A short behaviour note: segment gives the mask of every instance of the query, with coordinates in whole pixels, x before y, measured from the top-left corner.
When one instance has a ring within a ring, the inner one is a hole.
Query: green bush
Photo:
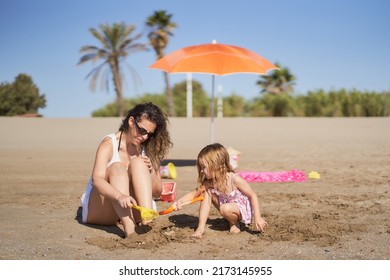
[[[343,89],[337,91],[333,90],[328,93],[322,90],[314,91],[309,91],[307,95],[296,97],[292,102],[295,106],[296,110],[292,110],[295,115],[299,115],[303,107],[303,116],[314,117],[353,117],[376,116],[389,116],[390,100],[390,94],[387,92],[380,93],[372,92],[362,92],[355,90],[348,91]]]
[[[254,117],[288,116],[311,117],[354,117],[377,116],[390,116],[390,92],[384,92],[380,93],[372,92],[363,92],[356,90],[349,90],[342,89],[326,92],[323,90],[309,91],[306,95],[292,95],[285,93],[276,94],[266,93],[258,97],[251,100],[246,100],[242,97],[236,94],[232,94],[223,98],[223,117],[229,117],[247,116]],[[205,117],[210,116],[210,99],[203,90],[200,83],[193,81],[193,116],[198,117]],[[176,84],[173,88],[175,109],[178,117],[186,117],[186,81]],[[153,102],[167,112],[166,96],[163,94],[146,94],[136,98],[130,99],[125,99],[125,108],[132,108],[136,103],[147,102]],[[113,116],[118,116],[118,111],[116,103],[111,103],[100,109],[93,112],[92,116],[98,116],[102,117]],[[215,117],[217,114],[217,98],[215,101]]]

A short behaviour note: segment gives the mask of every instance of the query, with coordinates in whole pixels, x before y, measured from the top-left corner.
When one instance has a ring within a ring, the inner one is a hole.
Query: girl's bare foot
[[[239,233],[241,232],[239,224],[233,224],[235,225],[231,225],[230,228],[230,233],[235,234]]]
[[[204,232],[204,230],[197,229],[194,234],[191,235],[191,237],[199,239],[201,239]]]

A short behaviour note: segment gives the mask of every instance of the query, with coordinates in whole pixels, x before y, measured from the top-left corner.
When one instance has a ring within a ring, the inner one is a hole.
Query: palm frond
[[[137,87],[142,85],[142,80],[138,73],[130,64],[126,64],[127,67],[131,75],[134,87],[134,89],[137,89]]]
[[[102,61],[102,63],[92,69],[85,78],[90,78],[90,88],[95,91],[98,79],[100,79],[100,88],[104,87],[109,91],[109,85],[111,81],[109,76],[112,76],[119,106],[120,115],[123,116],[124,111],[121,100],[122,100],[122,85],[124,78],[120,65],[130,53],[138,51],[147,50],[146,44],[134,43],[141,38],[142,34],[138,34],[132,37],[130,36],[135,29],[135,25],[126,25],[123,21],[122,23],[106,24],[101,24],[98,30],[94,28],[89,29],[90,33],[103,45],[101,47],[88,45],[81,48],[80,52],[84,54],[80,59],[78,64],[82,64],[88,61],[94,62],[98,61]],[[104,71],[102,71],[105,65],[106,67]]]
[[[87,79],[91,78],[90,85],[90,89],[93,91],[95,91],[96,87],[96,83],[98,76],[99,78],[100,72],[105,65],[106,67],[106,62],[104,62],[99,65],[95,67],[86,75],[85,79]]]
[[[110,45],[107,39],[104,35],[105,34],[101,34],[100,32],[93,28],[90,28],[89,30],[91,34],[103,44],[104,48],[109,49],[110,47]]]
[[[129,54],[141,51],[147,51],[149,50],[145,44],[137,43],[138,44],[134,44],[130,46],[130,45],[125,48],[124,51],[128,52]]]
[[[85,46],[83,46],[81,47],[79,52],[95,52],[101,49],[95,46],[87,45]]]
[[[80,65],[91,60],[95,60],[93,59],[95,58],[97,54],[91,53],[92,54],[87,54],[81,57],[78,63],[78,65]]]

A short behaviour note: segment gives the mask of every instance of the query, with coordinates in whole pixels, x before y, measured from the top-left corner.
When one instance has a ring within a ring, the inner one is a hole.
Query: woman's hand
[[[141,155],[141,157],[148,168],[151,173],[153,169],[150,158],[145,155]]]
[[[137,205],[137,204],[136,200],[132,197],[127,195],[121,194],[117,199],[119,205],[123,208],[131,208],[131,205]]]

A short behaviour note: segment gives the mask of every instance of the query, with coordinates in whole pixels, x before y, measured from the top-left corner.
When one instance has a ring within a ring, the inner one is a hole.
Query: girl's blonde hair
[[[226,174],[229,172],[234,172],[232,167],[230,164],[230,158],[228,153],[224,146],[218,143],[214,143],[206,146],[199,153],[197,158],[198,180],[198,194],[203,193],[206,189],[214,187],[219,191],[225,193],[227,190],[227,178]],[[201,164],[206,166],[209,174],[211,178],[207,179],[202,171]]]

